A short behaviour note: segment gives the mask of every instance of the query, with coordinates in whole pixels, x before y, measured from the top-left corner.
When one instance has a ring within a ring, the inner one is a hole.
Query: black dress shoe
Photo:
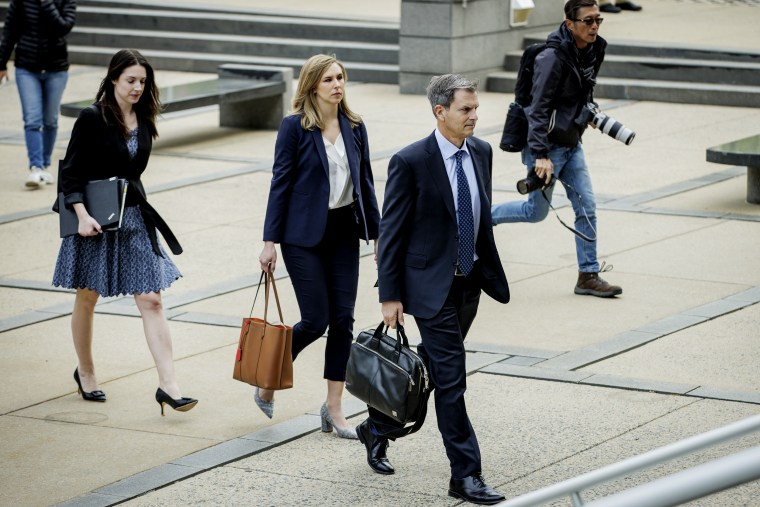
[[[462,479],[451,479],[448,494],[453,497],[461,499],[475,504],[486,505],[492,505],[505,500],[505,497],[487,485],[485,483],[481,474],[475,474]]]
[[[618,7],[622,10],[637,11],[643,10],[641,6],[630,1],[625,1],[627,2],[617,3],[616,6]]]
[[[161,408],[161,415],[164,416],[164,405],[167,404],[176,411],[184,412],[192,409],[198,402],[198,400],[192,398],[184,397],[178,399],[174,399],[159,387],[156,392],[155,397]]]
[[[620,13],[622,9],[616,5],[610,4],[604,4],[599,7],[599,8],[601,12],[610,13]]]
[[[105,393],[101,390],[95,390],[90,392],[86,392],[83,390],[78,372],[78,366],[74,372],[73,376],[78,387],[78,392],[82,397],[85,401],[102,402],[106,402],[106,397]]]
[[[373,434],[370,427],[369,421],[366,420],[356,427],[356,432],[358,439],[365,445],[367,452],[367,461],[370,467],[377,473],[385,475],[395,474],[395,470],[387,458],[386,453],[388,445],[388,439]]]

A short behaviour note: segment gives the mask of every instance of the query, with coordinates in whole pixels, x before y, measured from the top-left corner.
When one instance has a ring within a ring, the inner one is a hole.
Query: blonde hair
[[[311,57],[305,62],[300,71],[297,89],[292,102],[292,114],[301,115],[301,126],[306,130],[323,129],[324,122],[317,104],[315,91],[326,71],[335,63],[339,65],[343,74],[344,81],[348,81],[345,66],[333,55],[318,54]],[[338,106],[340,112],[344,114],[353,128],[361,123],[361,117],[352,111],[348,105],[344,94]]]

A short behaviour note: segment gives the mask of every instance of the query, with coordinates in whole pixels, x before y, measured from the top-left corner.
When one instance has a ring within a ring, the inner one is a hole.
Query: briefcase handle
[[[401,324],[397,323],[396,330],[397,331],[395,348],[397,360],[401,352],[402,346],[408,348],[409,348],[409,343],[403,327]],[[380,339],[383,335],[387,335],[388,326],[385,326],[384,322],[381,322],[374,332],[371,345],[376,351],[379,347]]]
[[[267,316],[269,302],[270,282],[273,289],[281,325],[284,324],[283,316],[274,277],[272,272],[267,272],[262,270],[261,276],[259,281],[249,317],[249,319],[252,315],[255,304],[261,285],[262,281],[265,281],[265,298],[264,321],[268,323]]]

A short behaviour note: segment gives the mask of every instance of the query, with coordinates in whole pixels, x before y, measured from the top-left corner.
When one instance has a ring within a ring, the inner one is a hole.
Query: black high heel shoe
[[[83,390],[78,372],[78,366],[75,371],[73,376],[77,384],[78,388],[78,392],[82,397],[85,401],[102,402],[106,402],[106,397],[105,393],[101,390],[97,390],[90,392],[86,392]]]
[[[160,388],[158,388],[154,397],[161,407],[161,415],[164,416],[164,405],[167,404],[174,410],[184,412],[191,410],[198,402],[199,400],[185,397],[177,399],[174,399]]]

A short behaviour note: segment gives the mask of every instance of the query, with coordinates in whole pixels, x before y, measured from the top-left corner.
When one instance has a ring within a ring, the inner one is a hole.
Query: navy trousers
[[[466,388],[465,348],[463,342],[477,312],[480,295],[479,270],[477,264],[468,277],[456,276],[446,300],[438,314],[429,319],[415,318],[423,342],[418,347],[418,352],[426,364],[434,390],[435,407],[438,425],[450,463],[452,478],[460,479],[481,472],[481,457],[478,442],[466,410],[464,395]],[[373,433],[392,439],[402,425],[387,416],[369,407],[369,417]]]
[[[353,205],[329,210],[325,234],[317,246],[309,248],[283,243],[281,247],[282,256],[291,279],[302,319],[293,326],[292,356],[294,360],[302,350],[322,336],[329,327],[325,351],[324,378],[328,380],[345,381],[346,366],[353,337],[354,311],[357,294],[359,267],[359,233]]]

